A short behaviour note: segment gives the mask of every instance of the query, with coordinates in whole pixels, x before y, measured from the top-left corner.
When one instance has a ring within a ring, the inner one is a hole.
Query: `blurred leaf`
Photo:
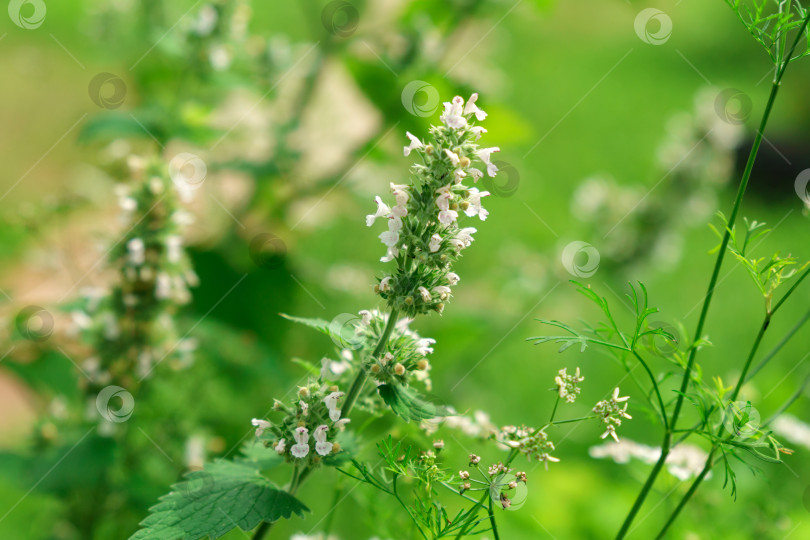
[[[378,392],[387,405],[391,407],[392,411],[406,421],[416,420],[417,421],[430,419],[442,416],[446,416],[450,414],[447,408],[442,406],[437,405],[423,399],[417,393],[410,389],[399,385],[384,384],[378,387]]]

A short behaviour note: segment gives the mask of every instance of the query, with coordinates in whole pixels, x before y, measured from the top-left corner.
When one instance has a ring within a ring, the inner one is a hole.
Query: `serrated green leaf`
[[[258,465],[245,461],[236,462],[219,460],[206,465],[204,470],[190,472],[184,480],[174,485],[170,493],[162,497],[159,503],[150,509],[151,513],[141,524],[143,528],[133,535],[129,540],[193,540],[205,538],[216,539],[237,527],[245,531],[253,530],[261,521],[273,522],[281,518],[290,518],[293,513],[303,517],[304,512],[309,510],[303,503],[288,493],[279,489],[258,472]]]
[[[354,330],[354,321],[359,323],[361,320],[360,316],[343,320],[337,318],[331,321],[317,318],[304,318],[292,316],[282,313],[281,316],[291,321],[305,325],[329,336],[335,344],[342,348],[349,348],[356,349],[362,344],[362,340],[355,335]]]
[[[414,391],[408,388],[398,385],[384,384],[378,387],[378,391],[383,400],[392,410],[396,414],[406,421],[416,420],[417,421],[430,419],[443,416],[447,416],[449,412],[447,408],[430,402],[425,400]]]

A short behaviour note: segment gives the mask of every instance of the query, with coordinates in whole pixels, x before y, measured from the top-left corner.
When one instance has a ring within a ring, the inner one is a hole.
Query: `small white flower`
[[[307,456],[309,452],[309,443],[308,445],[309,435],[307,427],[298,427],[293,432],[293,436],[297,444],[293,445],[291,448],[291,454],[295,457],[301,459]]]
[[[440,120],[448,127],[457,129],[461,129],[467,127],[467,120],[463,115],[464,100],[459,96],[455,96],[451,102],[445,102],[444,105],[445,109],[444,114],[440,116]]]
[[[316,442],[315,449],[318,454],[322,456],[327,456],[333,451],[333,443],[326,441],[326,433],[328,430],[328,425],[320,425],[315,430],[313,436]]]
[[[351,420],[348,418],[342,418],[334,422],[334,427],[337,429],[342,430],[344,429],[346,424],[348,424]]]
[[[274,447],[274,449],[277,453],[282,454],[285,452],[286,448],[286,439],[282,438],[277,443]]]
[[[373,316],[371,312],[367,310],[362,310],[357,313],[361,316],[361,324],[364,326],[368,326],[372,320]]]
[[[379,237],[383,244],[389,247],[395,247],[399,240],[399,233],[397,232],[387,231],[380,234]]]
[[[256,432],[255,430],[256,437],[260,437],[265,430],[269,429],[272,425],[269,421],[264,420],[255,418],[251,419],[251,424],[256,427]]]
[[[491,195],[488,191],[480,192],[475,188],[470,188],[470,196],[468,200],[469,205],[465,212],[466,215],[470,217],[477,215],[482,221],[486,220],[489,212],[481,206],[481,198]]]
[[[393,277],[389,276],[385,276],[380,282],[379,287],[380,291],[383,292],[388,292],[390,289],[390,283]]]
[[[473,93],[468,100],[463,110],[464,115],[474,114],[478,121],[483,121],[487,117],[487,113],[480,109],[475,104],[478,98],[478,93]]]
[[[409,199],[408,186],[398,184],[390,183],[390,187],[394,195],[396,200],[397,206],[405,206]]]
[[[439,234],[433,234],[429,243],[429,252],[434,253],[438,251],[441,245],[442,239]]]
[[[456,284],[460,281],[460,277],[455,273],[451,272],[447,274],[447,277],[450,285],[452,286]]]
[[[426,302],[430,302],[431,300],[431,294],[428,290],[428,289],[423,286],[419,286],[417,290],[420,294],[423,301]]]
[[[382,262],[390,262],[394,260],[398,256],[399,252],[398,248],[394,246],[389,246],[387,250],[386,255],[379,260]]]
[[[436,343],[435,339],[429,338],[423,338],[418,340],[416,346],[416,352],[421,355],[425,356],[430,353],[433,353],[434,349],[430,345],[434,344]]]
[[[477,229],[471,227],[467,227],[460,230],[455,238],[462,243],[464,247],[469,247],[473,240],[472,234],[477,233]]]
[[[137,210],[137,202],[134,198],[127,196],[119,198],[119,206],[123,211],[128,213]]]
[[[487,130],[481,126],[474,126],[468,130],[476,136],[476,140],[480,138],[482,134],[487,132]]]
[[[445,153],[450,160],[454,167],[458,167],[460,160],[459,156],[455,153],[447,149],[445,149]]]
[[[491,153],[500,151],[500,147],[492,147],[490,148],[479,149],[477,152],[477,155],[481,161],[485,163],[487,167],[487,172],[490,177],[495,177],[498,170],[497,166],[491,162]]]
[[[393,233],[398,233],[403,227],[403,222],[401,218],[397,216],[393,215],[389,218],[388,223],[389,231]]]
[[[449,226],[457,220],[458,216],[458,212],[454,210],[441,210],[438,216],[438,219],[441,224],[445,226]]]
[[[308,416],[308,411],[309,405],[305,402],[303,400],[299,400],[299,405],[302,411],[302,415],[304,416]]]
[[[476,168],[472,167],[468,169],[468,170],[472,178],[474,183],[478,183],[476,182],[483,177],[483,172]]]
[[[383,217],[388,217],[391,213],[391,209],[383,202],[379,196],[375,196],[375,201],[378,207],[376,213],[366,216],[366,223],[368,227],[372,226],[376,218]]]
[[[444,300],[448,298],[451,292],[451,291],[450,287],[444,286],[438,286],[433,288],[433,292],[439,295],[440,299]]]
[[[338,400],[345,395],[343,392],[336,391],[331,393],[323,399],[324,404],[325,404],[329,412],[329,416],[332,421],[336,422],[340,419],[341,413],[340,409],[337,405]]]
[[[130,263],[137,266],[142,265],[145,261],[145,246],[143,240],[139,238],[134,238],[127,243],[128,256]]]
[[[403,152],[406,157],[410,154],[412,150],[421,148],[425,145],[416,137],[409,132],[406,132],[407,137],[409,138],[411,142],[409,146],[404,147]]]

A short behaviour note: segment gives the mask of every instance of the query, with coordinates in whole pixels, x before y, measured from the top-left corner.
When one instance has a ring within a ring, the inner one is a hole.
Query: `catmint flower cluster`
[[[566,368],[561,369],[555,379],[555,384],[556,384],[560,399],[562,399],[569,403],[574,403],[581,390],[578,386],[579,383],[585,380],[581,375],[579,366],[577,368],[574,374],[568,374]]]
[[[499,169],[491,160],[491,154],[500,148],[480,148],[477,142],[486,130],[475,122],[485,120],[486,113],[476,105],[478,94],[473,94],[466,103],[458,96],[446,103],[441,126],[431,126],[428,140],[424,141],[407,132],[410,144],[404,148],[404,155],[417,154],[422,160],[411,168],[414,179],[410,185],[390,183],[390,187],[395,203],[392,207],[376,196],[377,212],[366,217],[366,224],[371,227],[379,217],[386,220],[389,229],[378,236],[387,249],[382,262],[395,262],[396,268],[382,277],[375,289],[394,309],[411,317],[433,311],[441,313],[451,295],[451,287],[458,283],[460,277],[451,270],[452,264],[471,243],[476,228],[459,226],[460,214],[485,220],[488,214],[481,202],[489,193],[463,184],[469,177],[474,183],[486,173],[493,178]]]
[[[627,411],[629,396],[619,397],[619,387],[616,387],[610,399],[600,401],[593,407],[593,411],[596,415],[604,424],[606,431],[600,436],[603,439],[610,435],[617,443],[619,440],[616,433],[616,427],[620,426],[623,418],[633,419],[626,411]]]
[[[544,428],[537,429],[524,426],[517,427],[512,425],[502,427],[497,436],[498,441],[511,449],[515,449],[526,456],[529,460],[533,459],[543,462],[547,470],[549,462],[559,462],[559,459],[550,455],[550,452],[555,451],[555,446],[546,433]]]
[[[175,368],[190,364],[194,341],[179,338],[173,321],[178,308],[191,300],[189,288],[199,282],[183,247],[181,228],[190,221],[189,215],[180,208],[180,195],[169,177],[166,165],[158,160],[148,162],[134,156],[128,160],[133,181],[117,190],[125,230],[124,237],[110,249],[109,266],[118,271],[118,279],[108,292],[97,288],[83,290],[83,298],[80,308],[71,313],[80,334],[92,345],[93,353],[83,364],[84,371],[89,375],[92,385],[117,384],[130,389],[151,373],[156,364],[169,357]]]
[[[436,341],[431,338],[423,338],[408,327],[412,319],[404,318],[397,321],[383,351],[379,357],[370,359],[368,370],[372,377],[380,383],[396,382],[408,385],[412,378],[424,384],[427,390],[431,391],[431,381],[429,377],[430,363],[426,357],[433,352],[432,346]],[[376,310],[364,310],[359,313],[362,319],[355,328],[356,336],[364,350],[372,350],[383,333],[388,321],[388,314],[383,314]]]
[[[331,386],[321,383],[315,382],[299,388],[297,396],[288,404],[275,400],[273,410],[286,413],[282,420],[274,423],[267,420],[254,418],[251,422],[256,429],[256,437],[266,445],[272,447],[289,461],[316,464],[324,457],[340,452],[340,444],[333,439],[343,429],[350,419],[341,417],[340,401],[345,395],[335,386]]]

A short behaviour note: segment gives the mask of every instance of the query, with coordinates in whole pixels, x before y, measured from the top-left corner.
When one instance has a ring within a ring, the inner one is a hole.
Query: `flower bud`
[[[427,359],[422,359],[418,361],[417,365],[417,369],[420,370],[425,370],[429,367],[429,363]]]
[[[309,389],[306,387],[299,387],[298,393],[299,397],[305,398],[304,397],[309,397]]]
[[[469,158],[465,156],[462,156],[459,160],[459,165],[461,168],[465,168],[469,166],[471,162]]]
[[[370,369],[370,371],[374,374],[376,374],[380,372],[381,370],[380,365],[378,364],[373,364]]]
[[[404,366],[400,363],[396,363],[394,367],[394,371],[397,375],[401,376],[405,374],[406,370]]]

